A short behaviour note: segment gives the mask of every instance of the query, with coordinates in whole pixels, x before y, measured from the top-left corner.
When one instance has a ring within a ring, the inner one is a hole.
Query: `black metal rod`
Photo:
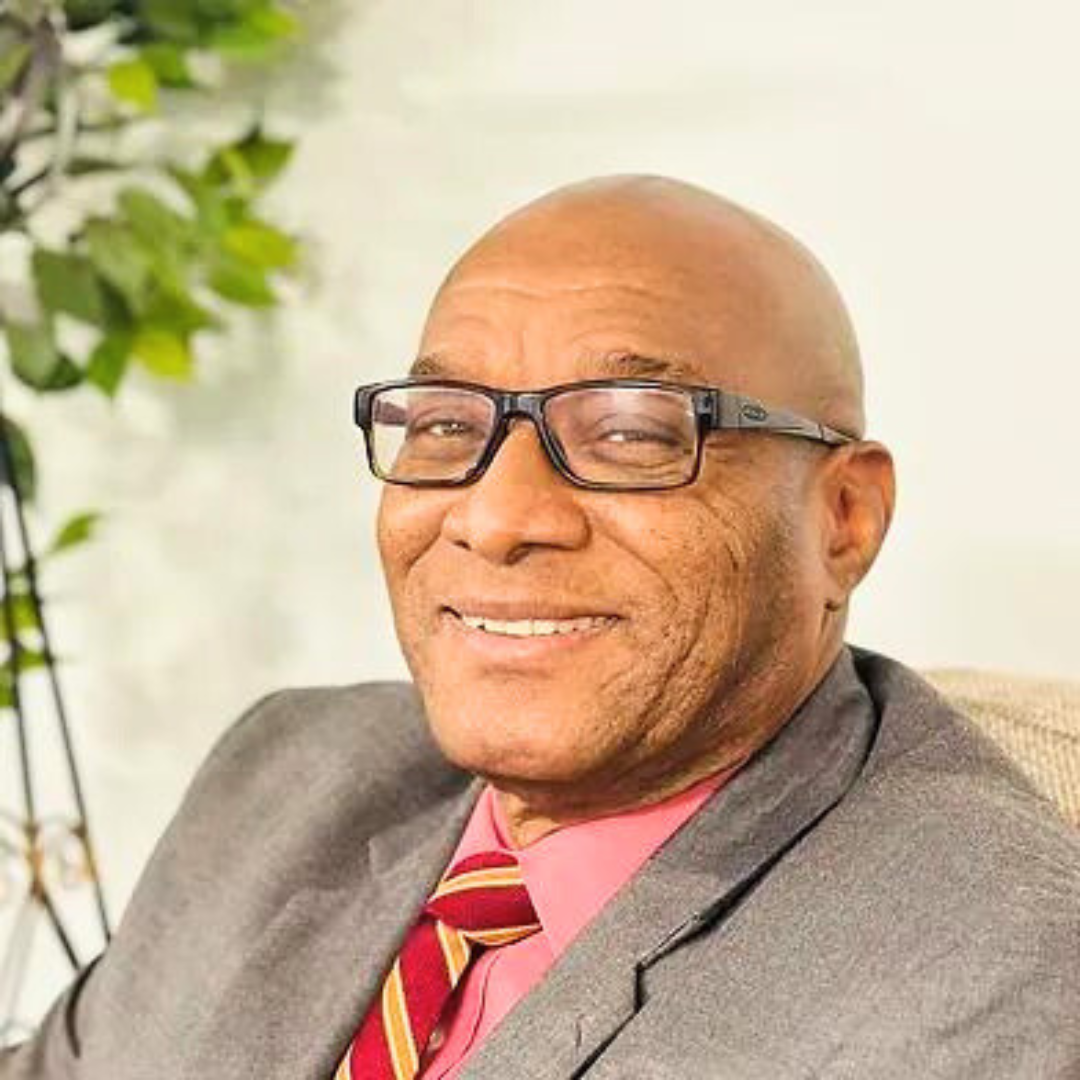
[[[76,832],[83,844],[92,881],[92,885],[102,931],[105,941],[111,940],[111,931],[90,834],[86,802],[76,763],[69,723],[56,669],[56,664],[45,620],[44,603],[37,582],[37,569],[18,486],[11,471],[15,510],[25,561],[24,566],[29,594],[41,636],[45,668],[61,734],[73,799],[77,808],[78,822]],[[0,442],[8,443],[0,430]],[[5,450],[10,460],[10,446]]]
[[[31,757],[26,723],[22,705],[18,676],[21,652],[14,612],[14,602],[11,584],[11,571],[8,560],[3,506],[0,502],[0,568],[4,582],[3,619],[9,645],[8,665],[10,672],[10,685],[12,708],[15,716],[17,739],[20,757],[24,810],[28,824],[37,825],[36,801],[31,766]],[[2,468],[12,475],[12,457],[6,433],[0,421],[0,452],[3,456]]]
[[[77,815],[75,831],[82,844],[101,930],[105,943],[111,941],[111,930],[89,826],[86,801],[78,771],[67,714],[56,671],[56,664],[45,619],[44,606],[37,579],[37,569],[23,507],[14,459],[0,403],[0,474],[6,477],[12,494],[19,534],[24,556],[24,569],[28,592],[42,640],[42,651],[51,694],[59,725],[72,795]],[[0,555],[4,584],[4,617],[11,648],[12,684],[12,703],[16,716],[21,758],[23,787],[28,825],[38,828],[35,793],[32,778],[28,734],[19,690],[18,667],[19,645],[14,617],[11,571],[7,556],[3,520],[3,508],[0,504]]]
[[[35,897],[46,914],[59,941],[74,971],[79,972],[83,966],[77,954],[71,937],[68,932],[44,883],[39,876],[33,888]]]

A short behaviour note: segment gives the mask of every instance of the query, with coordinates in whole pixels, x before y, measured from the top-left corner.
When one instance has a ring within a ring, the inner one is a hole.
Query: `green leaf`
[[[215,238],[242,216],[242,208],[236,206],[235,200],[230,199],[213,183],[198,175],[176,167],[169,167],[168,172],[184,190],[195,207],[200,231],[204,238],[209,237]]]
[[[221,148],[211,157],[204,170],[204,179],[219,186],[232,185],[243,193],[252,194],[266,186],[279,175],[289,162],[294,149],[294,142],[264,137],[260,126],[256,125],[247,135],[240,140]]]
[[[65,366],[71,364],[58,350],[50,324],[26,324],[11,322],[5,327],[12,369],[15,375],[28,386],[38,390],[63,389],[73,384]]]
[[[50,556],[70,549],[80,545],[91,539],[95,528],[101,516],[99,511],[83,511],[71,517],[58,529],[47,547],[45,555]]]
[[[9,570],[7,584],[15,592],[23,592],[29,589],[28,579],[26,573],[25,563],[21,563]]]
[[[61,354],[57,364],[50,373],[45,382],[39,389],[49,392],[62,391],[79,385],[85,380],[85,371],[68,357]]]
[[[296,16],[284,8],[276,5],[270,5],[265,7],[255,9],[247,18],[248,25],[269,36],[279,39],[293,38],[299,35],[301,31],[301,25]]]
[[[265,4],[268,0],[189,0],[202,25],[230,24],[244,18],[247,13],[257,7]]]
[[[110,398],[114,397],[129,362],[132,344],[132,334],[126,330],[118,330],[110,333],[103,337],[91,354],[86,371],[86,380],[99,388]]]
[[[104,319],[103,301],[99,279],[93,264],[85,255],[39,248],[33,252],[32,264],[39,299],[45,308],[53,312],[64,312],[91,324],[99,325]]]
[[[31,386],[36,387],[45,380],[59,361],[59,355],[50,327],[46,325],[9,322],[5,329],[12,367],[15,374],[24,382]]]
[[[80,176],[105,172],[117,172],[124,171],[130,168],[129,164],[108,158],[89,156],[75,156],[65,166],[66,174],[73,176]]]
[[[155,38],[193,46],[198,44],[200,39],[199,26],[193,4],[188,0],[140,0],[137,6],[139,18]]]
[[[110,89],[115,97],[144,111],[153,111],[157,104],[158,81],[154,70],[148,62],[140,57],[116,62],[109,67],[107,76]]]
[[[236,145],[260,187],[266,186],[282,172],[290,160],[294,151],[294,142],[285,140],[277,140],[264,137],[260,129],[256,129]]]
[[[35,669],[46,666],[47,661],[44,651],[37,649],[24,647],[20,649],[17,667],[19,671],[23,671]]]
[[[191,334],[204,329],[220,329],[223,324],[216,315],[198,303],[194,299],[186,290],[175,289],[155,288],[147,305],[145,316],[147,322],[171,331],[185,339]]]
[[[172,43],[159,41],[143,45],[140,55],[151,67],[160,85],[176,89],[189,89],[197,85],[188,66],[186,53],[184,49]]]
[[[102,23],[120,6],[121,0],[65,0],[63,7],[68,28],[72,30],[82,30]]]
[[[277,299],[268,281],[265,271],[225,249],[220,249],[212,253],[209,262],[208,284],[219,295],[238,304],[255,308],[264,308],[276,305]]]
[[[257,192],[255,177],[244,158],[235,146],[228,146],[219,150],[214,156],[205,174],[210,181],[221,187],[226,187],[248,199],[252,198]]]
[[[132,344],[132,353],[149,371],[159,376],[180,381],[189,381],[193,373],[194,361],[187,342],[177,335],[163,328],[147,326],[139,329]]]
[[[130,331],[138,316],[122,293],[108,280],[101,278],[104,316],[103,325],[106,334],[123,331]]]
[[[0,708],[14,708],[14,698],[13,651],[9,648],[4,656],[0,658]],[[38,648],[27,646],[20,641],[17,666],[20,673],[45,666],[46,660],[44,652]],[[0,624],[4,620],[0,614]]]
[[[26,646],[20,642],[18,656],[17,669],[20,673],[42,667],[46,665],[46,659],[44,653],[39,649]],[[7,677],[8,684],[10,687],[10,673],[12,668],[13,650],[8,649],[7,654],[0,659],[0,668]],[[0,613],[0,622],[3,618],[2,611]]]
[[[16,199],[2,186],[5,176],[5,165],[0,162],[0,233],[5,232],[8,224],[16,220],[19,215],[19,207]],[[15,165],[12,158],[8,165]]]
[[[270,224],[255,218],[227,229],[223,238],[223,244],[230,252],[263,269],[279,269],[295,266],[299,247],[294,239]]]
[[[80,383],[83,378],[82,370],[58,350],[50,323],[33,324],[7,323],[6,333],[12,369],[15,375],[23,382],[34,389],[45,392],[66,390]]]
[[[133,230],[124,224],[99,218],[88,221],[85,232],[90,259],[102,277],[116,288],[133,311],[140,312],[144,305],[153,267],[152,259]]]
[[[190,259],[199,246],[196,224],[174,210],[154,194],[142,188],[127,188],[118,196],[118,203],[124,218],[143,246],[146,255],[153,265],[152,283],[180,291],[185,290],[190,274]]]
[[[11,617],[17,636],[21,637],[22,632],[38,630],[40,626],[35,605],[32,598],[28,592],[13,590],[0,598],[0,640],[9,642],[7,615],[3,608],[5,604],[10,603]]]
[[[146,243],[151,245],[163,243],[179,247],[190,246],[193,234],[193,224],[151,192],[143,188],[129,187],[121,191],[117,198],[118,204],[137,235]]]
[[[295,17],[283,8],[266,4],[249,4],[246,11],[241,12],[239,19],[220,25],[210,31],[207,41],[208,46],[222,54],[225,58],[238,61],[259,62],[275,58],[290,41],[299,35],[300,25]]]
[[[0,482],[11,487],[11,479],[7,466],[9,455],[14,469],[14,479],[20,493],[25,501],[30,502],[34,499],[37,488],[37,470],[30,442],[20,425],[7,416],[1,416],[0,421],[3,435],[6,439],[9,453],[0,455]]]
[[[34,49],[31,41],[16,39],[9,27],[0,27],[0,95],[6,94],[16,83],[22,75]]]

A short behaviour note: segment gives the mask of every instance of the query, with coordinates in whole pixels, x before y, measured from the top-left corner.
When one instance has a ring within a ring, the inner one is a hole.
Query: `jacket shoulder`
[[[1002,896],[1004,890],[1015,889],[1009,909],[1019,913],[1025,896],[1046,916],[1045,902],[1055,893],[1080,920],[1080,836],[990,737],[919,675],[895,661],[863,652],[856,662],[880,717],[879,733],[862,776],[853,789],[845,809],[863,819],[869,846],[900,853],[916,864],[923,864],[938,893],[953,873],[972,889],[971,903]],[[1048,889],[1036,902],[1036,891]]]
[[[148,866],[148,877],[161,865],[209,861],[230,866],[232,875],[278,846],[286,867],[294,859],[303,865],[346,835],[354,844],[464,787],[469,777],[446,761],[430,734],[419,693],[410,682],[386,681],[333,686],[285,688],[258,699],[218,739],[196,774]]]
[[[196,988],[211,986],[255,947],[298,891],[335,887],[341,874],[364,862],[369,839],[465,786],[469,777],[446,762],[429,735],[420,697],[411,683],[387,682],[280,689],[257,700],[220,736],[198,770],[141,875],[110,945],[59,1000],[34,1039],[0,1061],[0,1076],[14,1080],[74,1076],[86,1052],[119,1065],[129,1039],[130,1015],[169,1017],[178,1032],[206,1005]]]
[[[360,767],[373,774],[388,768],[419,766],[439,753],[428,732],[422,701],[414,685],[403,681],[373,681],[344,685],[282,688],[257,700],[221,734],[194,778],[192,790],[212,779],[220,772],[236,772],[248,777],[281,768],[294,775],[306,772],[319,776]]]
[[[698,1016],[711,1008],[722,1018],[735,998],[749,1018],[745,1024],[718,1024],[719,1038],[701,1052],[760,1063],[759,1074],[823,1076],[1036,1076],[1063,1080],[1077,1074],[1080,1046],[1075,1020],[1080,1013],[1080,837],[1034,789],[995,745],[916,674],[893,661],[859,651],[855,668],[878,713],[878,731],[861,773],[844,798],[709,932],[654,970],[654,993],[692,995]],[[666,1033],[673,1029],[672,1012],[658,1011]],[[650,1046],[665,1037],[643,1024]]]

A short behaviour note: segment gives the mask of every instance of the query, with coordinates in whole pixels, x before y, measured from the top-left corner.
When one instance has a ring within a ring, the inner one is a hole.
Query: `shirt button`
[[[433,1030],[428,1042],[428,1049],[431,1051],[436,1051],[442,1046],[445,1041],[445,1032],[442,1025],[438,1024]]]

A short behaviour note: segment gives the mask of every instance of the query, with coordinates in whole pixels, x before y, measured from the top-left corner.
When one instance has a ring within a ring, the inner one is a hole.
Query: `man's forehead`
[[[486,234],[455,265],[437,294],[422,335],[415,372],[525,388],[594,377],[641,377],[722,387],[754,395],[805,413],[842,430],[863,431],[862,380],[857,343],[841,298],[826,271],[798,241],[768,221],[701,190],[661,179],[591,182],[542,199],[505,219]]]
[[[433,302],[411,374],[480,379],[480,372],[498,373],[523,363],[536,374],[536,364],[558,367],[553,383],[584,378],[649,378],[706,385],[715,382],[724,352],[746,353],[744,313],[756,306],[738,300],[739,287],[733,285],[722,298],[683,268],[639,262],[610,267],[598,261],[543,269],[520,262],[493,267],[487,262],[452,274]]]

